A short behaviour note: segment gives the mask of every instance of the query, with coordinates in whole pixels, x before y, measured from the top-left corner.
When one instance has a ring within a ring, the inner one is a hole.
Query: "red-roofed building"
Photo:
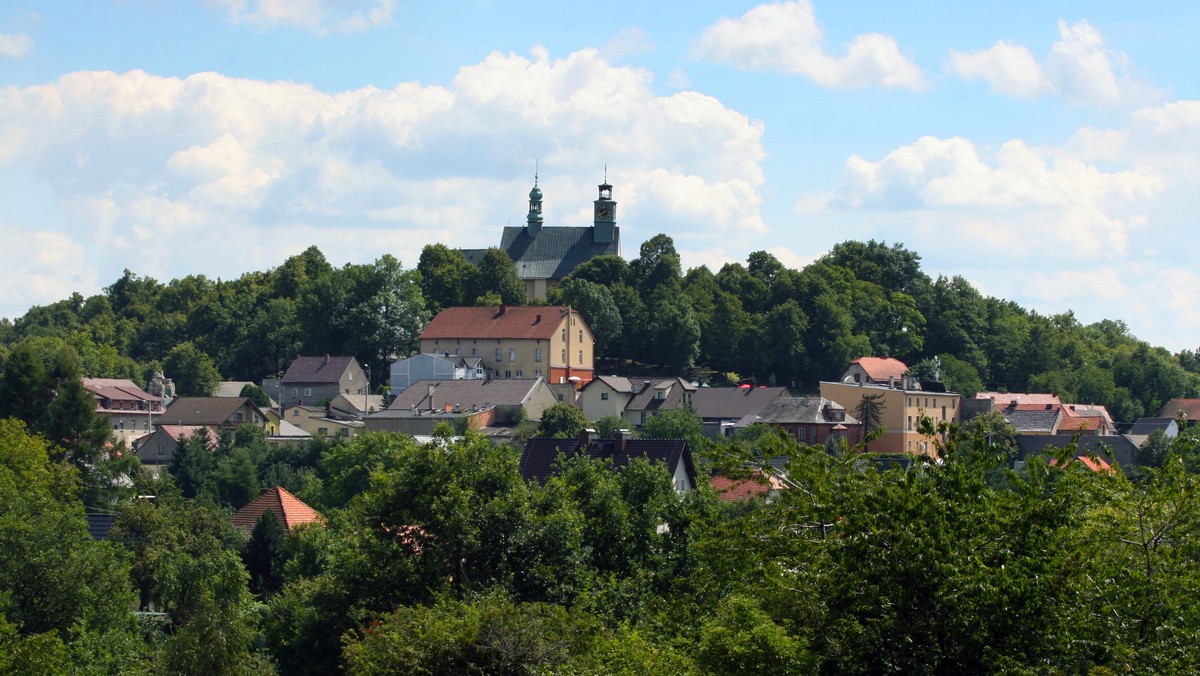
[[[231,518],[235,527],[248,532],[252,530],[263,513],[269,510],[274,513],[286,531],[300,525],[313,522],[323,522],[323,517],[315,510],[281,486],[263,490],[257,498],[234,513]]]
[[[900,386],[904,376],[908,369],[907,365],[898,359],[887,357],[863,357],[851,362],[842,378],[842,382],[851,382],[861,384],[872,384],[893,387]]]
[[[127,379],[93,378],[83,378],[82,383],[84,388],[92,394],[96,402],[96,414],[108,419],[114,436],[131,448],[134,439],[146,435],[154,429],[154,417],[163,414],[163,398],[150,394]]]
[[[213,428],[201,425],[158,425],[154,432],[139,439],[137,446],[137,454],[143,465],[166,465],[170,464],[179,445],[184,439],[193,435],[202,435],[208,448],[215,449],[219,441],[219,437]]]
[[[502,305],[486,307],[454,307],[443,310],[427,325],[420,338],[420,352],[428,354],[450,354],[481,359],[493,379],[533,379],[543,376],[549,384],[576,383],[580,386],[592,380],[594,373],[594,335],[578,312],[561,306],[527,307],[511,307]]]
[[[1089,470],[1095,473],[1103,473],[1110,474],[1114,473],[1112,466],[1102,458],[1098,456],[1079,455],[1068,459],[1063,465],[1064,469],[1069,466],[1076,460]],[[1058,462],[1057,458],[1050,460],[1050,466],[1057,466]]]
[[[755,470],[749,478],[743,479],[733,479],[720,475],[712,477],[712,485],[722,500],[729,502],[758,499],[769,500],[779,491],[786,487],[783,481],[775,475],[764,476],[761,470]]]

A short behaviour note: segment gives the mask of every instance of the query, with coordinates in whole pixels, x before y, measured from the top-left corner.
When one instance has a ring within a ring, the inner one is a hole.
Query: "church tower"
[[[612,187],[605,178],[605,183],[599,185],[599,198],[594,201],[593,243],[598,244],[609,244],[613,242],[615,229],[615,215],[616,203],[612,198]]]
[[[542,192],[538,186],[538,177],[535,171],[535,184],[529,194],[529,211],[527,217],[526,231],[531,238],[536,238],[543,224],[542,203]]]

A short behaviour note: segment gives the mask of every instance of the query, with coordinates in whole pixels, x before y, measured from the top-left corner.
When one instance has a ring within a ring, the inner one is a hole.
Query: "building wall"
[[[365,370],[354,359],[336,383],[317,383],[291,382],[281,383],[278,401],[281,405],[286,406],[302,403],[306,405],[315,405],[325,400],[333,398],[336,394],[359,395],[363,394],[367,386]]]
[[[604,416],[622,416],[626,405],[631,397],[629,393],[618,392],[603,381],[592,381],[580,394],[579,401],[581,409],[590,423]]]
[[[870,443],[870,451],[885,453],[935,453],[934,438],[924,436],[917,432],[918,420],[922,414],[932,418],[936,424],[942,420],[958,424],[960,411],[960,396],[955,393],[939,393],[916,390],[906,390],[875,386],[829,382],[820,382],[820,396],[843,405],[849,415],[856,416],[856,411],[864,395],[882,394],[881,404],[883,408],[881,421],[886,430],[880,438]]]
[[[576,312],[567,317],[562,317],[550,338],[510,339],[478,339],[469,337],[420,340],[420,352],[436,354],[446,353],[480,357],[495,379],[531,379],[542,377],[553,383],[562,383],[572,376],[580,377],[582,383],[590,382],[594,373],[594,336]]]
[[[419,354],[408,358],[399,360],[393,363],[390,368],[390,384],[394,395],[402,392],[413,383],[425,379],[453,379],[455,375],[454,364],[446,359],[427,354]]]

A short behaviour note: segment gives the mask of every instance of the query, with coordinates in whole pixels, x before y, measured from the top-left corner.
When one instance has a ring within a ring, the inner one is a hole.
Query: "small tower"
[[[616,203],[612,198],[612,188],[605,177],[605,182],[599,185],[599,198],[594,201],[594,213],[593,242],[597,244],[608,244],[613,243],[615,227],[615,215]]]
[[[529,211],[527,217],[527,224],[526,231],[531,238],[536,238],[543,224],[542,203],[542,192],[538,186],[538,176],[535,171],[535,184],[529,194]]]

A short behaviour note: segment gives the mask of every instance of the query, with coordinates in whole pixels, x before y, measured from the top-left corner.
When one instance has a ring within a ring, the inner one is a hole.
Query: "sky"
[[[393,255],[412,268],[426,243],[472,248],[498,245],[502,226],[523,224],[536,171],[547,225],[589,225],[598,183],[611,182],[627,260],[655,233],[671,235],[686,267],[718,268],[762,249],[798,269],[843,241],[874,239],[915,251],[928,275],[962,275],[982,292],[1048,315],[1071,311],[1083,323],[1123,320],[1135,336],[1174,351],[1200,346],[1200,280],[1190,240],[1200,208],[1200,2],[1031,2],[624,2],[587,3],[367,0],[83,0],[68,3],[5,0],[0,11],[0,314],[15,319],[32,306],[99,292],[127,270],[163,281],[194,274],[226,279],[269,268],[315,244],[335,266]]]

